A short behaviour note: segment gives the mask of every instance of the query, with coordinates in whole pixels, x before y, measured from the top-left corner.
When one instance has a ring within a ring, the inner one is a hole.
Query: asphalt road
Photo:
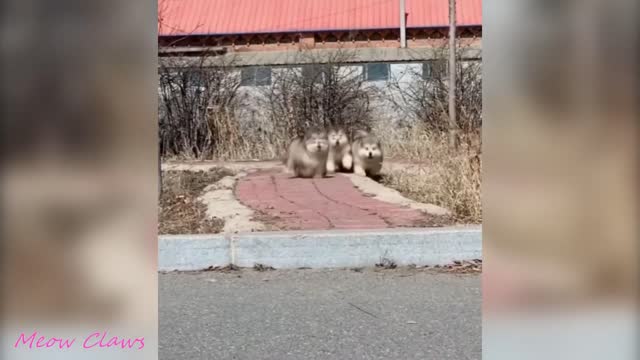
[[[480,279],[478,275],[435,274],[409,269],[374,271],[369,269],[359,272],[348,270],[307,270],[258,272],[251,269],[227,273],[215,272],[160,275],[159,286],[160,342],[159,359],[248,359],[294,359],[298,360],[319,359],[481,359],[481,302]]]

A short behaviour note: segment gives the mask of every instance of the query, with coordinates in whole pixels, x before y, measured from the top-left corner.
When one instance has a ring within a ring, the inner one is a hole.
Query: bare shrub
[[[293,137],[301,135],[307,129],[314,126],[328,127],[334,125],[341,126],[347,129],[369,129],[372,119],[370,102],[377,94],[375,87],[369,85],[364,81],[361,65],[346,65],[355,54],[351,51],[339,49],[329,52],[301,51],[296,62],[308,65],[273,68],[270,85],[251,88],[241,88],[241,69],[234,66],[233,61],[224,62],[225,57],[215,57],[209,54],[201,55],[187,67],[179,61],[163,60],[160,69],[160,146],[162,155],[171,157],[233,159],[264,159],[277,158]]]
[[[188,67],[183,67],[176,59],[174,64],[170,59],[163,59],[160,68],[159,111],[160,151],[163,156],[176,156],[192,158],[212,158],[219,149],[227,149],[240,148],[243,144],[235,119],[235,111],[240,105],[241,100],[238,95],[239,79],[232,72],[232,64],[223,62],[222,58],[218,61],[206,53],[198,58],[197,62]],[[214,67],[210,64],[214,59]]]
[[[436,204],[451,210],[456,221],[462,223],[482,223],[481,186],[481,154],[477,151],[477,147],[467,145],[472,143],[479,141],[464,135],[459,149],[455,150],[449,146],[447,134],[443,132],[430,132],[412,129],[406,131],[406,143],[410,151],[417,156],[413,161],[420,161],[415,167],[397,170],[384,175],[382,182],[386,185],[396,189],[408,197],[420,202]]]
[[[393,95],[388,98],[396,111],[401,112],[406,120],[403,125],[421,124],[427,131],[443,132],[448,130],[448,95],[449,91],[447,61],[448,47],[443,47],[436,50],[434,59],[424,61],[422,68],[408,67],[406,71],[391,77],[388,83],[389,91]],[[458,126],[463,134],[479,133],[482,123],[482,65],[480,61],[464,59],[466,47],[459,47],[456,51],[456,105]]]
[[[266,110],[269,121],[273,127],[270,136],[276,147],[281,148],[293,137],[301,135],[305,130],[311,127],[343,126],[348,132],[357,129],[369,129],[372,121],[370,102],[377,94],[376,88],[365,83],[360,65],[346,65],[355,54],[351,51],[342,49],[337,51],[323,54],[311,51],[300,52],[301,62],[308,64],[299,67],[281,68],[274,74],[271,86],[263,90],[260,105]]]
[[[463,58],[464,46],[457,50],[458,61],[456,67],[457,74],[456,91],[460,147],[456,149],[450,148],[448,140],[448,104],[447,47],[437,50],[435,59],[427,61],[422,68],[408,67],[406,71],[390,79],[388,85],[391,96],[387,99],[406,120],[395,124],[377,123],[375,129],[384,142],[385,150],[389,157],[408,160],[418,165],[413,168],[394,171],[384,177],[383,182],[415,200],[435,204],[450,209],[458,222],[469,223],[482,223],[481,190],[481,178],[482,166],[481,162],[482,90],[481,61],[468,61]]]

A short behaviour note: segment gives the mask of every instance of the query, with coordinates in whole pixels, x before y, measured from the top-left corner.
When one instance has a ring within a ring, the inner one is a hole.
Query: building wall
[[[418,81],[422,81],[423,62],[410,63],[389,64],[388,80],[366,81],[364,86],[371,86],[376,88],[380,96],[374,98],[370,105],[374,117],[380,121],[396,123],[406,120],[408,116],[396,104],[402,103],[401,91],[398,89],[405,89]],[[237,115],[241,122],[248,124],[257,123],[264,124],[263,126],[268,127],[267,115],[262,106],[265,92],[269,92],[270,86],[260,86],[248,85],[239,87],[240,95],[243,99],[243,105]],[[348,72],[352,72],[362,76],[366,65],[348,65],[340,67]],[[293,69],[300,71],[300,67],[274,67],[271,74],[275,78],[279,73]],[[233,76],[240,76],[241,70],[235,70]]]
[[[388,76],[386,80],[366,81],[363,86],[370,86],[376,89],[379,95],[371,100],[370,105],[373,119],[379,121],[393,124],[404,123],[412,117],[402,105],[403,101],[400,89],[404,90],[414,85],[418,81],[422,81],[423,62],[408,62],[406,63],[388,63]],[[240,123],[241,127],[248,129],[258,128],[268,132],[273,126],[268,116],[265,94],[271,90],[271,85],[257,85],[248,83],[239,87],[238,94],[241,104],[236,111],[235,117]],[[300,66],[276,66],[270,68],[272,79],[288,71],[302,71]],[[346,72],[351,72],[356,76],[364,76],[366,64],[352,64],[340,66]],[[247,73],[257,67],[246,67],[232,69],[229,76],[235,77],[237,81],[241,81],[243,72]],[[478,60],[466,60],[462,64],[469,64]]]

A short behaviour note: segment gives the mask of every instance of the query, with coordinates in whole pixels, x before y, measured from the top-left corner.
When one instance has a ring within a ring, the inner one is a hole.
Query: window
[[[365,65],[364,69],[365,81],[384,81],[388,80],[389,76],[389,64],[381,63],[374,63]]]
[[[243,68],[241,71],[241,86],[266,86],[271,85],[271,67],[250,67],[248,68]]]
[[[255,81],[257,86],[264,86],[271,85],[271,68],[267,67],[258,67],[260,68],[256,68],[256,70]]]
[[[425,80],[434,79],[439,79],[445,77],[447,74],[447,65],[446,61],[442,60],[432,60],[424,63],[423,64],[422,78]]]
[[[202,71],[204,70],[188,70],[185,74],[185,80],[188,85],[192,87],[201,87],[206,86],[206,74]]]
[[[202,69],[185,69],[185,70],[169,75],[167,78],[168,83],[174,86],[183,87],[186,89],[197,91],[205,91],[208,85],[208,81],[210,77],[209,74]]]
[[[330,70],[327,65],[306,65],[302,67],[302,73],[304,80],[311,81],[315,83],[322,83],[326,75],[329,74]]]

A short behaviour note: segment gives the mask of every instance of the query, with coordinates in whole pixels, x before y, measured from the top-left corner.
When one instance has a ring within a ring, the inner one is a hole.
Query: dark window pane
[[[423,63],[423,71],[422,75],[423,79],[427,80],[432,79],[439,79],[445,77],[447,73],[447,63],[443,60],[434,60]]]
[[[205,84],[205,77],[201,70],[189,70],[187,74],[187,81],[190,87],[191,86],[204,86]]]
[[[322,82],[324,73],[328,71],[327,66],[319,65],[306,65],[302,67],[302,74],[306,81],[311,81],[317,83]]]
[[[431,79],[433,75],[432,68],[432,64],[429,62],[427,62],[422,64],[422,77],[424,80]]]
[[[255,69],[255,85],[260,86],[264,86],[271,85],[271,68],[269,67],[260,67]]]
[[[242,68],[241,71],[241,81],[240,85],[243,86],[250,86],[255,85],[256,73],[256,68]]]
[[[366,81],[383,81],[388,80],[389,76],[389,64],[379,63],[373,64],[367,64],[365,74],[366,72]]]

